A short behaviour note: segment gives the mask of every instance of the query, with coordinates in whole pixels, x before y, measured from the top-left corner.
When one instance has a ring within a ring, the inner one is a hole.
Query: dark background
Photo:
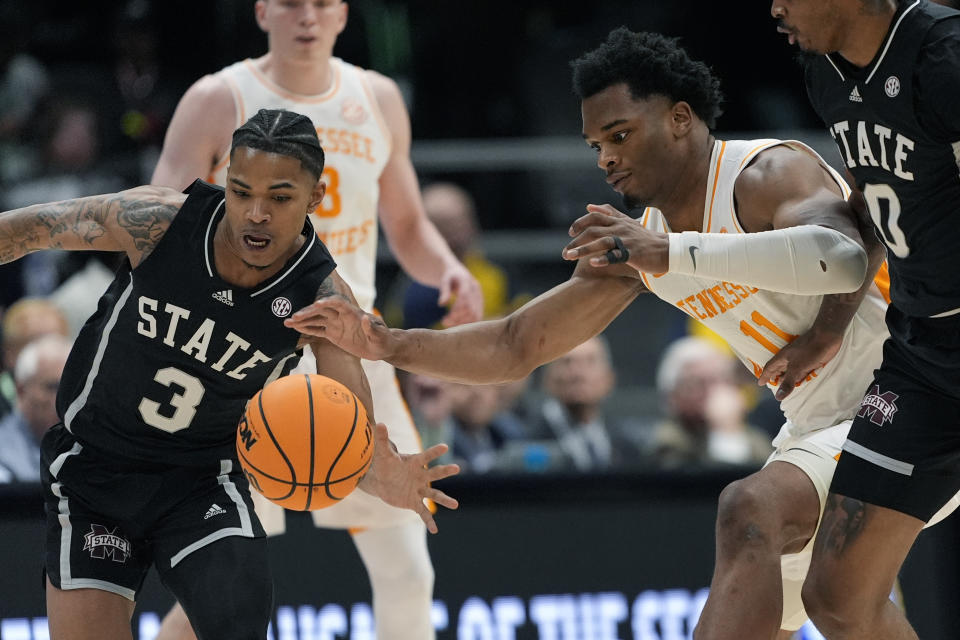
[[[513,2],[356,0],[350,3],[350,18],[334,53],[350,61],[382,72],[398,80],[408,100],[415,141],[548,136],[580,137],[579,103],[570,90],[569,61],[599,44],[610,30],[623,24],[634,30],[652,30],[678,37],[694,58],[706,61],[721,79],[726,99],[720,131],[820,129],[803,91],[800,70],[785,39],[777,33],[766,2],[735,3],[617,0],[588,3],[565,3],[531,0]],[[28,51],[50,67],[61,90],[103,96],[89,71],[111,67],[116,53],[115,31],[132,7],[147,6],[148,11],[134,11],[156,34],[165,82],[177,97],[191,82],[238,59],[263,54],[267,41],[253,20],[253,0],[169,0],[162,2],[98,0],[75,3],[1,1],[0,12],[9,45]],[[523,171],[444,174],[465,182],[481,197],[482,225],[488,229],[564,226],[552,213],[537,173],[544,170],[535,161]],[[584,174],[593,187],[597,182],[587,154]],[[420,171],[426,181],[436,176]]]

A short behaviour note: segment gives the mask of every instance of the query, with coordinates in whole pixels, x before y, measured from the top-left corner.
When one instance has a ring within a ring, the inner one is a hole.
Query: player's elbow
[[[526,325],[523,318],[512,314],[500,321],[502,325],[501,338],[497,341],[498,363],[498,377],[502,378],[499,382],[513,382],[527,378],[541,363],[537,356],[536,342],[529,339],[524,329]]]
[[[834,238],[826,252],[821,268],[827,277],[826,281],[830,290],[824,293],[849,293],[857,290],[862,286],[868,270],[869,262],[869,257],[865,249],[857,242],[848,236],[839,232],[833,231]]]

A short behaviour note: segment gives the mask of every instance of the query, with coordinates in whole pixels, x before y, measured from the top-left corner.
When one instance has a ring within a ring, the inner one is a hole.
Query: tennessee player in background
[[[258,59],[241,61],[196,82],[183,96],[170,123],[152,184],[183,188],[199,176],[224,185],[231,130],[259,108],[288,108],[308,116],[315,125],[328,159],[323,175],[327,193],[310,220],[337,262],[338,271],[351,287],[360,305],[369,312],[373,306],[378,220],[400,265],[415,280],[440,289],[440,305],[455,299],[444,322],[449,325],[478,320],[482,313],[482,297],[478,283],[450,250],[423,210],[416,174],[409,158],[411,138],[409,118],[396,83],[380,74],[354,66],[332,56],[334,44],[347,23],[348,5],[340,0],[260,0],[254,5],[256,20],[268,38],[268,52]],[[340,504],[312,513],[316,526],[350,529],[372,585],[375,622],[380,638],[424,640],[435,636],[430,617],[434,575],[426,544],[424,525],[415,514],[391,507],[368,495],[355,492]],[[364,363],[378,419],[388,425],[390,437],[402,453],[421,450],[415,427],[401,397],[393,368],[385,363]],[[179,606],[164,620],[159,639],[192,638],[192,631]],[[285,525],[283,510],[257,497],[257,510],[269,535],[283,532]],[[300,369],[314,367],[306,358]]]
[[[960,113],[955,104],[960,91],[960,12],[919,0],[773,0],[770,9],[780,31],[807,53],[806,84],[811,104],[835,138],[840,154],[867,202],[877,233],[887,245],[892,298],[886,319],[890,337],[847,440],[833,480],[804,595],[814,621],[828,638],[918,638],[904,615],[885,598],[925,521],[960,488],[960,247],[958,159],[960,155]]]
[[[871,278],[883,260],[880,245],[868,234],[869,260],[858,228],[868,229],[845,198],[850,191],[841,177],[803,143],[777,140],[717,140],[710,134],[720,110],[719,84],[704,64],[692,61],[673,39],[619,28],[597,49],[574,61],[574,88],[582,100],[583,134],[608,182],[641,217],[635,220],[606,205],[588,205],[589,213],[572,224],[565,258],[578,261],[573,277],[505,318],[440,331],[387,329],[381,321],[337,296],[320,301],[293,315],[287,325],[331,340],[362,358],[383,358],[406,370],[461,382],[492,383],[518,379],[603,330],[639,293],[650,291],[699,320],[722,337],[751,371],[775,390],[788,420],[775,440],[775,450],[764,469],[725,488],[720,498],[717,528],[717,560],[710,593],[694,636],[700,639],[786,638],[806,620],[800,593],[837,454],[882,351],[885,303]]]

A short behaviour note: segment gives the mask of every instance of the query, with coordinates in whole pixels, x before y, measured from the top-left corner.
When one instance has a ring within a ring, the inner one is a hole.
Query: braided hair
[[[312,121],[307,117],[292,111],[279,109],[261,109],[233,133],[230,158],[237,147],[245,147],[297,158],[305,170],[319,180],[324,167],[325,156]]]

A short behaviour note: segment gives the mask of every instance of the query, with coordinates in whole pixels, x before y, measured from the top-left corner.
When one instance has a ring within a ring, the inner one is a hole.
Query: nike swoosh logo
[[[693,265],[695,271],[697,267],[696,262],[696,252],[700,247],[692,246],[689,247],[689,251]]]

